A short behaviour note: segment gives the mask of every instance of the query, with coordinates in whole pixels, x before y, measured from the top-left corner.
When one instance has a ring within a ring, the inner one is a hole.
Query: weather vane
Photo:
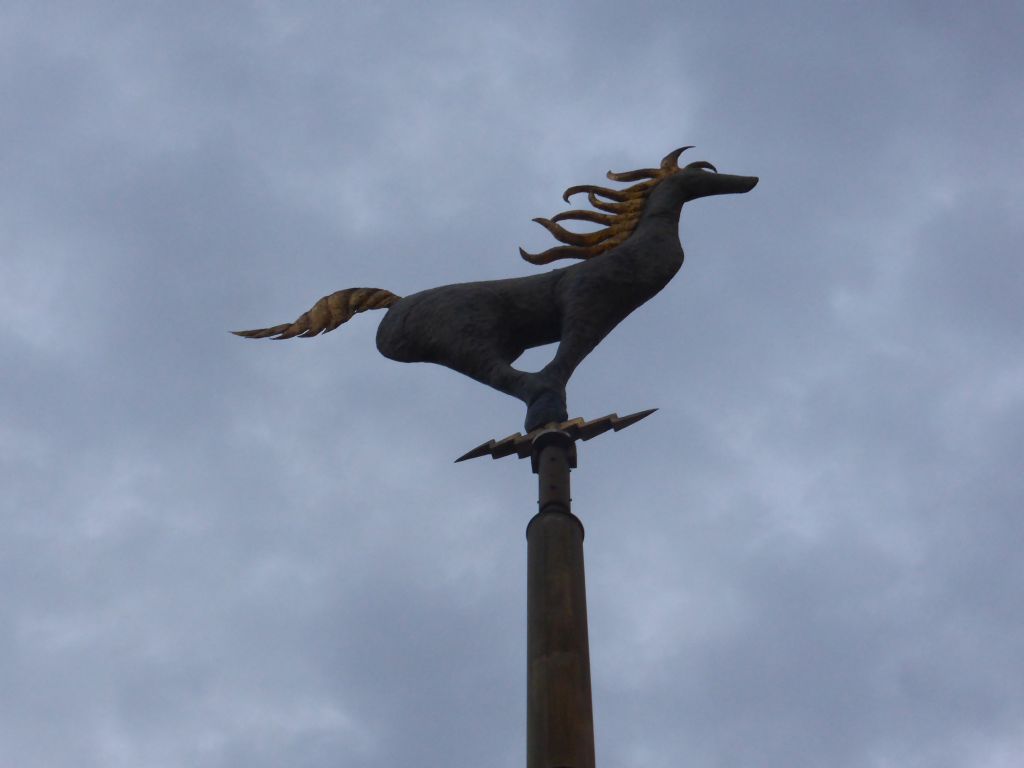
[[[757,184],[757,177],[720,174],[710,162],[699,161],[680,167],[677,162],[686,147],[670,152],[658,167],[606,175],[613,182],[637,182],[621,190],[586,184],[567,188],[563,199],[584,193],[595,210],[571,210],[536,220],[563,244],[534,255],[519,249],[523,259],[540,266],[561,259],[580,259],[582,263],[536,275],[442,286],[401,297],[380,288],[348,288],[324,297],[292,323],[234,333],[249,338],[311,337],[333,330],[357,313],[372,309],[388,309],[376,335],[377,349],[386,357],[401,362],[428,362],[446,366],[526,403],[525,429],[528,433],[548,424],[567,421],[566,384],[578,365],[624,318],[664,288],[683,264],[684,255],[678,236],[678,220],[684,202],[713,195],[747,192]],[[512,364],[526,349],[559,342],[554,358],[538,372],[519,371]],[[597,232],[571,232],[559,223],[570,220],[601,224]]]
[[[625,428],[652,413],[651,409],[620,418],[615,414],[588,422],[567,417],[566,384],[577,366],[622,319],[660,291],[682,266],[684,256],[677,232],[683,203],[711,195],[747,192],[757,184],[757,177],[720,174],[705,160],[678,167],[684,147],[668,154],[657,168],[606,174],[614,182],[636,182],[622,190],[584,184],[566,189],[564,200],[585,192],[594,210],[571,210],[538,221],[563,244],[535,255],[520,251],[524,259],[539,265],[566,258],[581,259],[581,263],[533,276],[441,286],[403,298],[379,288],[349,288],[324,297],[292,323],[236,333],[251,338],[311,337],[334,329],[360,311],[388,308],[377,332],[377,347],[384,356],[402,362],[431,362],[451,368],[525,402],[527,434],[487,441],[458,460],[487,455],[528,457],[539,479],[538,510],[527,526],[527,768],[595,768],[594,739],[583,550],[584,526],[571,510],[569,471],[577,465],[575,442]],[[554,358],[538,372],[523,372],[512,364],[527,349],[558,341]],[[558,223],[569,219],[603,225],[597,232],[575,233]]]

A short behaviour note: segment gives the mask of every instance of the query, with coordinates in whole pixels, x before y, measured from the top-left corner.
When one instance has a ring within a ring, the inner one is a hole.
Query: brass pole
[[[539,511],[527,526],[528,558],[528,625],[527,768],[595,768],[593,721],[583,553],[584,530],[581,521],[572,514],[569,475],[576,462],[574,440],[564,432],[552,430],[540,434],[533,442],[532,464],[539,477]]]

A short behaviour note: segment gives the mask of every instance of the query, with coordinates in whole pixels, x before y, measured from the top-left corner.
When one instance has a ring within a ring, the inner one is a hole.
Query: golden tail
[[[374,288],[351,288],[338,291],[322,298],[308,311],[292,322],[268,328],[231,332],[237,335],[248,338],[265,338],[286,339],[298,336],[303,337],[310,337],[333,330],[359,312],[374,309],[381,309],[389,307],[402,298],[386,290]]]

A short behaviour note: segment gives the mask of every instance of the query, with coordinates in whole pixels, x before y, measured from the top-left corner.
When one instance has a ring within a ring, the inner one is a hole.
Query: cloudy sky
[[[574,417],[661,408],[639,426],[581,445],[573,502],[585,524],[598,765],[741,768],[1011,768],[1024,762],[1024,472],[1024,362],[1022,358],[1024,146],[1023,10],[1019,2],[532,2],[131,2],[7,0],[0,11],[0,362],[0,766],[26,768],[523,766],[525,751],[525,527],[537,498],[526,461],[451,461],[480,442],[521,429],[523,405],[440,367],[388,362],[373,347],[378,312],[313,341],[247,342],[226,332],[290,320],[333,289],[372,284],[404,295],[438,284],[536,273],[516,252],[555,244],[530,218],[562,211],[561,190],[655,162],[681,144],[723,171],[762,177],[751,194],[694,201],[681,216],[687,263],[674,283],[617,329],[578,371],[568,390]],[[521,364],[539,368],[551,350],[534,350]]]

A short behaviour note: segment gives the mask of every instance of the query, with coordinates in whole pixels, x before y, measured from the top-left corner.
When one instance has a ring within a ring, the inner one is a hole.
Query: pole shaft
[[[574,442],[565,433],[546,433],[535,442],[535,465],[539,478],[540,510],[527,526],[528,556],[528,639],[527,768],[595,768],[591,686],[583,552],[584,527],[571,511],[569,474]]]

